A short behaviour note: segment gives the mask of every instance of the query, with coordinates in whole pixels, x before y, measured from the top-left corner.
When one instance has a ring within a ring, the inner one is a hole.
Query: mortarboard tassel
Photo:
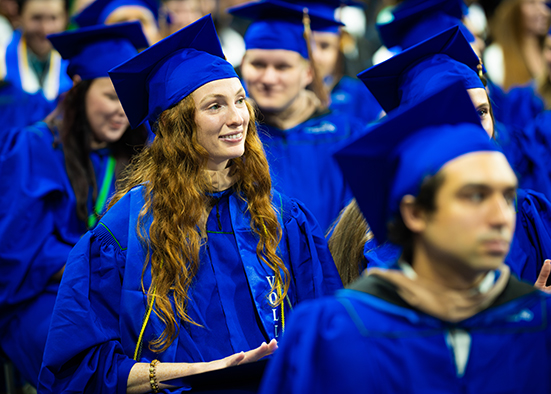
[[[321,102],[324,107],[328,107],[329,103],[329,99],[328,94],[323,84],[316,67],[312,52],[311,39],[312,41],[312,33],[310,25],[310,20],[308,12],[308,8],[304,8],[303,11],[304,38],[306,42],[308,52],[308,56],[310,60],[312,67],[313,78],[312,87],[314,92]]]
[[[487,86],[487,80],[485,76],[484,77],[483,67],[483,63],[481,58],[479,56],[479,63],[477,66],[477,72],[480,79],[485,87]]]

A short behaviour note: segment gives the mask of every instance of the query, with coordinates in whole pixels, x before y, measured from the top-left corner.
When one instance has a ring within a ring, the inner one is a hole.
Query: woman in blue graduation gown
[[[108,198],[114,191],[115,179],[134,152],[134,147],[145,142],[145,133],[131,131],[107,74],[107,69],[127,59],[137,53],[134,44],[138,47],[146,43],[138,23],[107,29],[100,27],[51,37],[57,49],[69,60],[71,75],[81,79],[68,94],[59,107],[57,116],[25,128],[9,130],[3,137],[0,162],[1,195],[0,220],[0,336],[2,349],[31,384],[36,386],[50,320],[61,276],[70,251],[87,229],[94,226],[98,215],[103,213]],[[104,36],[113,34],[115,44]],[[106,49],[117,53],[102,56]]]
[[[115,196],[111,207],[96,227],[84,236],[71,253],[57,299],[45,353],[39,388],[41,392],[74,391],[96,393],[155,392],[169,388],[163,381],[255,360],[274,351],[277,339],[284,335],[287,319],[294,306],[302,301],[330,293],[342,285],[317,222],[303,205],[271,189],[268,165],[256,129],[253,109],[245,100],[245,92],[231,65],[224,58],[211,17],[207,16],[166,38],[109,72],[131,124],[136,126],[146,121],[155,122],[156,139],[136,159],[122,188]],[[182,380],[174,391],[189,390],[189,384]],[[65,338],[76,338],[69,345]]]

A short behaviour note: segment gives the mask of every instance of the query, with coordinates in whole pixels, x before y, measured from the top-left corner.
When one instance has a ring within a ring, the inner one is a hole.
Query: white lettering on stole
[[[272,316],[274,324],[274,337],[278,339],[278,324],[275,323],[279,321],[278,309],[273,307],[272,311]],[[272,291],[269,295],[269,300],[272,305],[273,306],[275,306],[277,299],[277,295],[275,291]],[[266,276],[269,285],[273,288],[275,281],[275,276]]]
[[[275,280],[275,276],[266,276],[266,278],[271,288],[272,287],[273,287]]]

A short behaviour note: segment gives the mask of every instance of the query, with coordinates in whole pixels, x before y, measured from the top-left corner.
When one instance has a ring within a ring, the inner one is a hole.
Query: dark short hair
[[[405,224],[400,213],[394,219],[389,222],[387,226],[388,232],[388,237],[389,241],[403,248],[402,258],[407,262],[411,262],[413,251],[413,233]],[[428,213],[432,213],[436,211],[436,197],[437,193],[444,181],[445,175],[439,172],[433,176],[425,178],[421,185],[419,193],[415,200],[415,206],[421,209]]]
[[[20,15],[22,14],[22,11],[26,3],[34,0],[17,0],[19,16]],[[63,2],[63,5],[65,12],[69,13],[69,4],[68,0],[59,0]],[[37,1],[39,0],[35,0]]]

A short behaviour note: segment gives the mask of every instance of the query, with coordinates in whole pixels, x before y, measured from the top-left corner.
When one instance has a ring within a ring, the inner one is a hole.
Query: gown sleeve
[[[547,152],[549,146],[540,141],[540,137],[538,131],[538,117],[535,121],[529,124],[521,130],[511,125],[507,126],[496,122],[497,141],[516,174],[519,181],[519,188],[535,190],[548,196],[551,196],[551,181],[549,177],[551,167]]]
[[[43,120],[49,114],[55,109],[55,102],[48,101],[41,92],[30,94],[22,90],[16,86],[11,82],[4,80],[0,87],[0,123],[4,129],[15,127],[24,127]],[[0,140],[6,132],[0,133]]]
[[[544,260],[551,258],[551,204],[547,198],[543,194],[530,190],[518,189],[517,194],[517,216],[515,233],[510,252],[505,262],[510,266],[512,271],[520,278],[532,284],[535,282],[543,265]]]
[[[113,241],[114,237],[102,221],[96,228],[84,235],[70,254],[59,291],[52,319],[39,380],[38,392],[49,393],[126,393],[128,376],[135,361],[124,353],[121,341],[121,333],[119,316],[125,261],[125,248]],[[128,214],[126,218],[117,216],[119,223],[128,223]],[[125,203],[124,197],[112,209]]]
[[[62,149],[53,147],[53,135],[43,122],[26,128],[7,131],[0,150],[0,305],[4,308],[12,308],[17,304],[31,300],[41,294],[49,284],[51,277],[62,269],[72,248],[85,230],[84,225],[78,222],[72,196],[72,190],[65,171]]]
[[[297,302],[330,294],[342,287],[342,282],[330,253],[322,230],[314,217],[306,207],[299,201],[282,196],[282,204],[284,228],[284,236],[283,240],[286,244],[291,264],[291,274],[295,280],[297,296]]]

